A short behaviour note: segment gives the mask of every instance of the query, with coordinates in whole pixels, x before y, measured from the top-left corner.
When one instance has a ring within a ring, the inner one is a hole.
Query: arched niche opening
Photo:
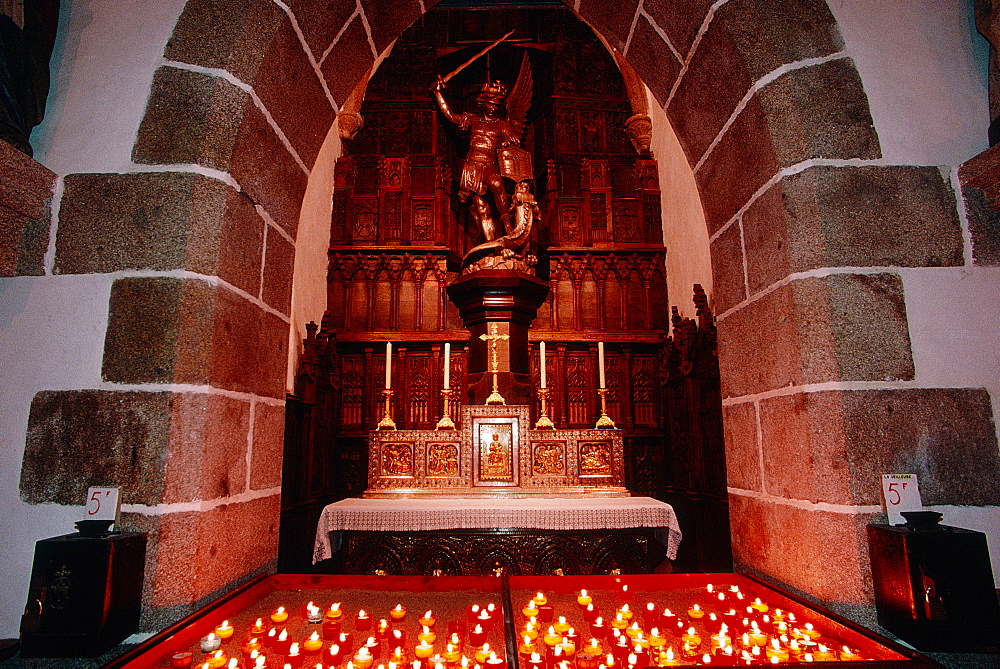
[[[703,328],[712,287],[708,232],[693,172],[662,108],[622,54],[567,8],[551,5],[531,8],[434,8],[387,47],[347,98],[314,166],[299,223],[288,384],[305,413],[326,412],[322,442],[341,452],[322,454],[316,445],[291,445],[303,460],[332,458],[321,470],[341,473],[307,489],[328,488],[307,514],[292,493],[282,525],[287,535],[307,536],[322,503],[365,489],[364,466],[367,451],[364,435],[378,419],[378,398],[366,391],[380,373],[375,354],[387,339],[406,350],[394,362],[425,389],[398,388],[398,426],[429,430],[441,409],[437,392],[442,340],[462,351],[464,334],[453,306],[443,299],[443,286],[456,277],[456,260],[481,239],[454,193],[464,138],[441,117],[431,96],[435,76],[451,71],[502,33],[514,29],[513,36],[467,67],[448,87],[447,96],[458,111],[471,111],[478,87],[489,78],[512,83],[526,57],[531,65],[534,93],[524,140],[534,159],[534,187],[542,214],[533,252],[539,256],[538,274],[550,280],[551,294],[532,327],[532,342],[545,341],[559,352],[548,371],[565,385],[555,392],[553,417],[561,427],[584,427],[595,422],[596,341],[607,341],[617,390],[609,412],[625,428],[632,490],[672,501],[689,530],[682,561],[688,569],[728,569],[728,526],[718,373],[713,340],[685,329],[687,360],[676,346],[662,344],[672,333],[668,305],[678,306],[678,316],[695,317],[694,284],[703,287],[698,304]],[[308,320],[320,325],[318,334],[304,331]],[[309,473],[299,472],[287,479],[301,482]],[[322,377],[337,377],[338,389]],[[394,214],[385,204],[395,196]]]

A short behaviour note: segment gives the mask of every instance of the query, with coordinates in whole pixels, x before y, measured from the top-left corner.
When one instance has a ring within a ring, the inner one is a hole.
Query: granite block
[[[668,46],[645,18],[640,17],[636,24],[635,30],[627,54],[627,59],[629,63],[643,79],[653,93],[656,100],[662,105],[666,103],[673,84],[681,68],[681,63]]]
[[[596,29],[614,47],[623,52],[634,19],[638,10],[639,0],[623,0],[619,2],[608,2],[604,0],[579,0],[579,15]]]
[[[237,134],[233,150],[231,174],[254,204],[260,205],[290,236],[295,237],[302,200],[306,188],[308,177],[259,110],[251,102],[244,110],[243,121]]]
[[[959,169],[959,177],[964,197],[970,234],[972,239],[973,265],[995,266],[1000,265],[1000,175],[1000,145],[995,145],[990,149],[964,163]]]
[[[165,54],[166,59],[212,68],[225,69],[242,81],[251,85],[255,82],[257,71],[271,41],[285,15],[278,5],[268,0],[188,0],[166,47]]]
[[[747,296],[744,274],[743,247],[740,225],[737,223],[730,226],[712,242],[710,247],[712,260],[713,284],[713,308],[716,314],[721,314],[745,300]]]
[[[338,105],[342,104],[373,65],[374,61],[367,33],[359,16],[355,16],[321,62],[320,66],[330,91]]]
[[[234,142],[249,95],[244,91],[222,78],[162,65],[154,75],[151,93],[132,153],[133,161],[142,164],[196,164],[228,172]]]
[[[850,158],[873,159],[881,157],[880,147],[861,80],[851,59],[840,59],[787,72],[758,91],[756,95],[767,119],[770,140],[780,166],[786,167],[810,158]]]
[[[284,237],[271,228],[267,229],[267,245],[262,289],[261,293],[263,301],[270,306],[285,314],[289,314],[290,308],[295,255],[295,247]]]
[[[184,269],[221,278],[253,294],[257,293],[262,259],[263,222],[247,197],[220,181],[192,173],[135,173],[131,174],[79,174],[66,177],[57,244],[55,271],[60,274],[99,273],[133,269],[169,270]]]
[[[254,490],[266,489],[280,486],[282,482],[282,463],[284,443],[285,419],[285,407],[257,402],[254,412],[253,437],[250,470],[250,487]]]
[[[756,292],[795,272],[824,267],[906,266],[911,267],[957,266],[963,264],[963,241],[953,191],[936,167],[866,166],[862,167],[814,167],[786,178],[772,187],[749,208],[743,217],[751,292]]]
[[[708,13],[709,8],[713,4],[712,0],[643,0],[643,8],[663,31],[683,57],[687,56],[693,44],[695,38]]]
[[[121,501],[126,504],[142,504],[154,506],[162,501],[164,488],[164,463],[168,455],[170,416],[173,394],[164,392],[125,392],[101,390],[40,391],[32,400],[28,422],[25,451],[20,473],[20,497],[29,504],[82,505],[89,486],[116,486],[122,489]]]
[[[753,403],[749,402],[723,407],[723,422],[726,452],[726,465],[728,486],[745,490],[762,491],[761,482],[760,451],[758,437],[756,411]]]

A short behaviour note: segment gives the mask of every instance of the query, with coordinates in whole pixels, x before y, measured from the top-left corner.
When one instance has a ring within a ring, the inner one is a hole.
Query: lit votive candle
[[[611,627],[618,629],[623,629],[627,628],[628,624],[628,620],[624,617],[622,612],[618,611],[615,615],[615,618],[611,622]]]
[[[554,626],[550,625],[543,637],[543,641],[547,646],[552,647],[559,643],[563,636],[557,632]]]
[[[200,640],[200,646],[203,653],[211,653],[219,649],[223,640],[216,633],[212,632]]]
[[[302,644],[303,649],[308,653],[317,653],[322,649],[323,642],[318,632],[314,631]]]
[[[294,667],[301,663],[303,652],[302,648],[298,642],[292,642],[289,647],[285,660],[286,665],[290,664]]]
[[[592,635],[601,638],[607,638],[608,631],[609,627],[604,622],[602,617],[598,616],[590,625]]]
[[[467,608],[467,618],[469,622],[474,622],[479,615],[482,608],[478,604],[474,604]]]
[[[532,653],[526,662],[527,669],[541,669],[545,666],[545,662],[542,656],[538,653]]]
[[[666,637],[661,634],[659,628],[655,627],[650,630],[650,633],[648,639],[649,645],[654,648],[659,648],[665,646],[666,642]]]
[[[341,648],[338,644],[334,643],[328,648],[326,653],[322,654],[327,664],[335,665],[339,664],[343,656]]]
[[[583,619],[587,622],[592,622],[599,614],[599,610],[591,603],[590,603],[583,607],[582,614]]]
[[[222,640],[224,642],[230,638],[234,634],[234,629],[228,620],[224,620],[219,626],[215,628],[215,634],[219,636]]]
[[[406,642],[406,635],[405,631],[396,629],[397,630],[393,630],[389,637],[389,642],[392,647],[398,647],[405,646]]]
[[[458,662],[461,656],[461,649],[454,644],[448,643],[442,655],[446,662],[450,664],[454,664]]]
[[[332,604],[325,612],[325,617],[328,619],[339,619],[343,614],[340,601]]]
[[[547,598],[544,593],[539,591],[534,595],[533,600],[535,604],[539,606],[547,604]]]
[[[248,655],[250,653],[254,650],[259,650],[263,647],[259,637],[251,637],[242,647],[243,653]]]
[[[312,624],[317,624],[322,622],[323,618],[323,613],[320,608],[311,602],[305,608],[305,613],[307,621]]]
[[[836,661],[837,657],[835,653],[831,651],[828,647],[822,644],[819,644],[816,651],[814,652],[813,657],[815,661]]]
[[[681,662],[676,656],[672,646],[658,655],[657,662],[657,666],[675,666]]]
[[[469,644],[473,646],[482,646],[485,642],[487,637],[487,633],[480,624],[476,624],[469,634]]]
[[[624,603],[618,610],[618,613],[621,613],[622,617],[627,620],[631,620],[633,613],[628,603]],[[622,587],[627,587],[626,585]]]
[[[419,625],[426,627],[432,627],[436,624],[436,619],[434,615],[432,610],[429,610],[424,613],[424,615],[418,619]]]
[[[537,651],[537,647],[533,640],[530,636],[524,635],[521,640],[523,641],[519,647],[519,653],[523,656],[529,656]]]
[[[537,637],[538,633],[538,623],[530,621],[526,623],[521,635],[528,636],[533,640]]]
[[[804,634],[811,640],[815,640],[821,636],[821,633],[815,629],[812,623],[806,623],[803,630]]]
[[[429,627],[425,625],[421,629],[417,636],[419,641],[423,642],[432,643],[436,640],[436,633]]]
[[[569,657],[575,654],[576,650],[576,646],[574,642],[564,637],[558,645],[559,647],[566,656]]]
[[[477,662],[481,663],[485,662],[492,652],[488,643],[484,643],[483,645],[475,650],[474,655]]]
[[[381,655],[381,650],[382,646],[380,641],[374,637],[369,637],[362,648],[367,649],[374,659],[378,659]]]
[[[592,597],[588,593],[586,589],[582,589],[577,597],[577,603],[582,607],[586,607],[592,603]]]
[[[771,645],[767,646],[766,651],[766,656],[772,661],[783,662],[789,659],[789,651],[781,646],[777,639],[773,639]]]
[[[336,639],[337,635],[339,635],[341,631],[341,619],[335,619],[325,618],[322,624],[322,634],[325,639]]]
[[[686,646],[697,647],[701,645],[701,637],[697,633],[694,627],[689,627],[686,632],[682,635],[681,640]]]
[[[365,611],[361,608],[355,618],[355,629],[358,631],[366,631],[370,629],[371,625],[371,619]]]
[[[485,661],[485,665],[487,669],[506,669],[506,663],[504,659],[497,656],[495,652],[491,652],[489,657]]]
[[[389,615],[392,620],[404,620],[406,613],[406,609],[401,604],[397,604],[395,607],[390,610]]]
[[[527,618],[533,617],[537,617],[538,613],[538,608],[534,600],[530,600],[526,606],[522,608],[522,615]]]
[[[693,619],[699,619],[704,617],[705,613],[696,602],[692,607],[687,610],[689,617]]]
[[[352,652],[354,645],[354,639],[353,634],[341,632],[337,639],[337,644],[340,646],[343,653],[348,654]]]
[[[591,638],[584,647],[583,650],[584,653],[595,656],[601,655],[603,651],[601,642],[596,638]]]
[[[391,633],[392,629],[391,624],[388,619],[380,619],[378,624],[376,628],[376,635],[381,639],[387,638]]]
[[[229,659],[224,650],[216,650],[206,658],[206,664],[214,669],[217,669],[225,666]]]
[[[285,622],[288,618],[289,614],[283,606],[279,606],[275,611],[271,613],[270,617],[273,623],[279,624]]]
[[[425,659],[430,658],[433,653],[433,645],[425,641],[422,641],[415,647],[414,652],[415,656],[420,659]]]
[[[769,607],[760,600],[759,596],[754,602],[750,604],[751,608],[761,613],[768,611]]]
[[[551,626],[557,631],[555,632],[564,633],[570,628],[570,624],[564,616],[559,616],[555,623]]]
[[[374,659],[369,651],[367,647],[363,647],[353,656],[352,661],[356,669],[367,669],[372,666]]]
[[[625,629],[625,632],[628,637],[632,639],[635,639],[637,635],[641,634],[642,629],[639,625],[638,621],[634,621],[630,626]]]
[[[264,622],[262,618],[257,618],[255,622],[251,625],[250,630],[251,635],[260,635],[264,633],[266,628]]]

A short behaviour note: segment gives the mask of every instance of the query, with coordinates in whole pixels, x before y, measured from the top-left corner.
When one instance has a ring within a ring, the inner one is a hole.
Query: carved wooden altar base
[[[374,432],[369,443],[369,485],[364,497],[408,497],[421,496],[474,497],[588,496],[625,497],[630,494],[624,486],[624,466],[622,436],[619,430],[529,430],[529,408],[525,406],[484,405],[463,407],[460,430],[391,430]]]

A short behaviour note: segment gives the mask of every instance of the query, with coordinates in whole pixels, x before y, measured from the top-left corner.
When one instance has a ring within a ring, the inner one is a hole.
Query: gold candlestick
[[[386,429],[395,430],[396,426],[391,416],[391,400],[393,392],[392,389],[387,388],[382,391],[385,398],[385,412],[383,418],[377,425],[376,430]]]
[[[553,421],[547,416],[547,401],[550,391],[548,388],[539,388],[537,391],[540,401],[541,408],[540,411],[540,415],[535,425],[535,429],[554,429],[555,427]]]
[[[449,401],[452,391],[449,387],[441,390],[443,405],[442,416],[436,425],[435,430],[452,430],[456,429],[455,424],[450,415],[449,406]]]
[[[596,429],[616,429],[616,425],[607,413],[606,400],[606,396],[608,392],[608,388],[598,388],[598,392],[601,400],[601,415],[595,426]]]

